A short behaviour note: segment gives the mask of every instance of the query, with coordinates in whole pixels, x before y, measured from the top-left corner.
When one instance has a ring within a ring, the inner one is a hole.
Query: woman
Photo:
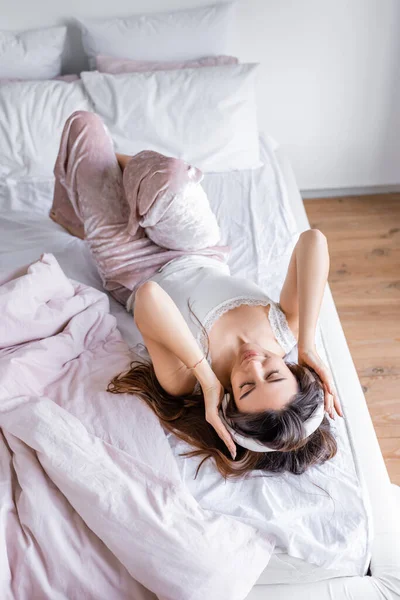
[[[213,456],[221,474],[239,476],[253,469],[302,473],[308,467],[333,457],[338,449],[323,408],[334,418],[334,409],[343,417],[330,374],[315,350],[315,329],[329,268],[329,255],[325,236],[316,229],[302,233],[292,255],[278,304],[272,301],[258,285],[245,279],[232,276],[226,261],[228,248],[215,245],[219,239],[219,229],[200,184],[202,173],[184,162],[147,151],[133,157],[114,153],[110,136],[98,116],[78,110],[67,119],[54,171],[56,181],[51,217],[86,239],[98,266],[105,287],[132,312],[151,359],[149,363],[132,363],[129,372],[115,376],[108,389],[115,393],[129,392],[140,396],[157,414],[166,428],[196,447],[189,455]],[[284,358],[297,343],[299,364],[287,363]],[[227,448],[233,460],[227,458]]]

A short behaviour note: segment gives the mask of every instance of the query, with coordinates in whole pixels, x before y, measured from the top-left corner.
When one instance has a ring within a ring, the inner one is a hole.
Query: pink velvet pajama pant
[[[50,216],[74,235],[84,238],[88,244],[105,288],[116,300],[125,305],[128,298],[140,283],[151,277],[162,266],[174,259],[187,254],[204,254],[225,262],[229,246],[205,246],[190,250],[167,248],[159,246],[146,236],[145,230],[139,226],[133,236],[127,227],[131,211],[136,209],[132,204],[135,200],[129,197],[130,190],[124,187],[124,177],[116,157],[112,139],[102,119],[95,113],[80,110],[72,113],[67,119],[63,129],[58,155],[54,167],[55,183],[53,203]],[[124,171],[130,168],[128,163]]]

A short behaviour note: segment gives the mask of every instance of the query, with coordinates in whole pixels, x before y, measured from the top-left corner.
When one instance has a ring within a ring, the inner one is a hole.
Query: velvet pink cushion
[[[194,60],[182,61],[137,61],[135,60],[102,55],[96,55],[96,69],[100,72],[111,74],[165,70],[173,70],[187,68],[195,68],[211,66],[238,64],[239,62],[236,57],[222,55],[206,57]]]

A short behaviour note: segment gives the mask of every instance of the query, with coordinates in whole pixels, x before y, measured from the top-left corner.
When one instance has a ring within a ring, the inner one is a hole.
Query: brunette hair
[[[304,423],[315,411],[320,401],[319,392],[322,384],[316,372],[308,367],[293,363],[287,363],[288,367],[295,376],[299,385],[299,390],[283,408],[278,410],[268,410],[257,413],[239,412],[232,393],[228,390],[229,398],[225,413],[234,423],[235,430],[281,451],[261,453],[249,450],[237,444],[237,455],[234,461],[226,446],[212,427],[206,420],[203,393],[199,392],[177,396],[168,394],[159,383],[151,361],[134,360],[127,371],[115,376],[109,384],[107,390],[112,393],[129,393],[140,397],[153,410],[167,430],[195,448],[179,456],[203,457],[196,470],[196,478],[202,464],[209,458],[214,458],[216,466],[223,477],[239,478],[254,470],[276,473],[288,472],[299,475],[305,472],[310,466],[320,464],[334,457],[337,452],[337,444],[326,415],[317,429],[304,440]],[[207,357],[209,352],[209,339],[203,326],[208,342]]]

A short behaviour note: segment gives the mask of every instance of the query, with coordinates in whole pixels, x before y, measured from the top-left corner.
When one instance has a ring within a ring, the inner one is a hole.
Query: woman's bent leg
[[[112,140],[101,118],[96,113],[80,110],[72,113],[66,121],[62,133],[58,155],[54,167],[54,173],[56,181],[54,197],[55,213],[60,212],[71,221],[73,213],[77,221],[82,224],[85,238],[89,238],[100,228],[104,225],[124,225],[128,215],[128,208],[125,200],[122,182],[122,174],[113,147]],[[68,196],[64,206],[62,203],[65,198],[61,193],[63,188]]]
[[[62,133],[58,155],[54,167],[55,183],[53,203],[50,216],[73,234],[86,239],[105,287],[118,300],[124,303],[129,294],[129,290],[114,278],[106,259],[113,257],[112,246],[118,253],[118,248],[112,243],[124,229],[127,218],[127,208],[122,185],[122,174],[115,155],[111,138],[100,117],[94,113],[86,111],[74,111],[66,121]]]
[[[84,227],[82,222],[76,213],[65,188],[57,176],[55,180],[52,206],[49,213],[50,218],[57,223],[65,228],[72,235],[81,239],[84,239]]]
[[[195,251],[170,249],[161,247],[148,238],[143,228],[139,226],[134,232],[127,226],[132,213],[137,207],[127,202],[123,184],[123,176],[115,154],[112,139],[104,123],[97,114],[86,111],[74,111],[67,120],[62,133],[59,151],[54,169],[55,181],[55,193],[52,212],[65,216],[63,225],[80,232],[87,242],[100,274],[105,288],[119,301],[124,304],[132,291],[142,282],[151,277],[159,268],[175,258],[188,254],[198,253],[214,256],[221,260],[225,260],[226,250],[219,247]]]

